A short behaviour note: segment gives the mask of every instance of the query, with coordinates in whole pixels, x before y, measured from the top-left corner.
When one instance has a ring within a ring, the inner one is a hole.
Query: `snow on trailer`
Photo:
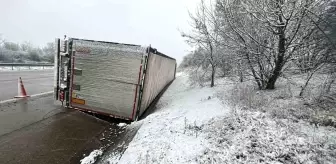
[[[118,118],[129,120],[137,120],[166,86],[175,79],[176,67],[176,60],[159,52],[155,49],[138,45],[99,41],[71,38],[64,40],[56,39],[57,48],[57,52],[55,56],[55,80],[54,87],[55,99],[62,102],[64,106],[81,110],[89,111]]]

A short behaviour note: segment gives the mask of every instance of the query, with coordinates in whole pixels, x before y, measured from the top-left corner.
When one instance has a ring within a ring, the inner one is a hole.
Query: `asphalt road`
[[[96,149],[102,149],[106,150],[110,147],[117,148],[118,151],[124,151],[123,146],[127,146],[125,142],[129,143],[135,135],[138,128],[127,129],[117,126],[118,121],[107,117],[106,121],[76,110],[63,108],[59,103],[54,103],[52,94],[41,97],[36,97],[25,99],[10,103],[0,104],[0,163],[13,164],[52,164],[56,163],[63,164],[76,164],[86,155]]]
[[[39,97],[32,97],[28,99],[19,99],[18,101],[14,101],[9,103],[0,103],[0,136],[30,125],[34,123],[42,120],[63,111],[63,109],[60,104],[54,101],[52,93]]]
[[[76,110],[63,108],[60,103],[54,101],[52,93],[32,97],[28,99],[21,99],[4,103],[0,103],[0,163],[12,164],[32,164],[59,163],[63,164],[70,163],[78,163],[84,156],[89,154],[92,150],[99,149],[106,149],[111,146],[120,148],[120,144],[125,145],[125,136],[129,143],[135,134],[137,129],[126,130],[115,123],[108,122]],[[53,86],[53,72],[50,70],[41,70],[39,71],[14,71],[0,72],[0,101],[11,99],[17,95],[18,77],[21,77],[25,86],[27,93],[30,95],[51,91]]]
[[[39,93],[51,91],[53,90],[53,70],[36,70],[34,71],[0,71],[0,101],[5,100],[11,99],[18,94],[18,78],[21,77],[27,93],[29,95],[37,94]]]
[[[57,114],[48,118],[7,134],[0,136],[0,163],[9,164],[71,164],[80,163],[79,161],[83,158],[84,154],[88,155],[93,150],[109,146],[110,142],[114,142],[110,139],[122,132],[119,127],[81,112],[69,110]]]

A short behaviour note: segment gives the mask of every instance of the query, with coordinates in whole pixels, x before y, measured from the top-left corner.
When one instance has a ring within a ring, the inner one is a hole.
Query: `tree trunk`
[[[211,80],[211,87],[214,87],[214,83],[215,73],[215,67],[212,63],[211,65],[212,69]]]
[[[283,67],[284,63],[285,47],[285,39],[284,34],[279,36],[279,47],[277,60],[275,64],[275,68],[272,75],[269,79],[266,86],[266,89],[275,89],[275,84],[277,80],[281,73],[281,71]]]
[[[242,68],[241,63],[241,59],[238,64],[238,69],[239,79],[241,83],[244,81],[243,76]]]
[[[333,74],[335,75],[332,75],[328,78],[330,78],[328,81],[328,85],[327,83],[328,87],[327,85],[326,90],[325,92],[328,94],[330,92],[332,84],[335,82],[336,78],[336,74]]]
[[[309,83],[309,82],[311,79],[314,73],[315,72],[309,72],[307,76],[307,78],[304,86],[301,87],[301,92],[300,90],[299,96],[302,97],[305,90]]]
[[[243,74],[241,70],[239,72],[240,81],[241,83],[244,82]]]
[[[211,42],[209,42],[210,52],[210,63],[212,68],[211,77],[211,87],[214,87],[215,71],[215,67],[213,55],[213,48]]]
[[[278,54],[276,59],[275,66],[272,76],[268,79],[266,87],[266,89],[275,89],[275,84],[277,80],[280,75],[285,61],[284,62],[284,58],[286,50],[285,44],[286,44],[285,28],[285,24],[281,14],[279,12],[278,17],[279,21],[281,26],[278,27],[278,40],[279,38],[278,45]],[[278,1],[279,5],[279,9],[280,8],[280,4],[283,4],[283,1]]]
[[[248,64],[255,80],[260,90],[262,89],[262,86],[260,78],[257,76],[257,74],[254,69],[248,53],[245,53],[246,59],[247,57]]]
[[[274,70],[272,75],[267,82],[266,89],[275,89],[275,84],[279,76],[280,76],[283,65],[282,61],[281,62],[277,62]],[[282,58],[281,60],[283,60],[283,56]],[[277,59],[280,60],[279,58]]]

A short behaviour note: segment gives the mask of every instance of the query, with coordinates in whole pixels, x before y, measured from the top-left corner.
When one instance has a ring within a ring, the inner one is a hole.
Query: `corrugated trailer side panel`
[[[126,45],[110,43],[82,40],[73,40],[73,47],[75,51],[74,60],[74,70],[71,100],[71,106],[77,108],[91,110],[97,112],[101,112],[115,116],[130,119],[132,119],[132,117],[134,106],[134,102],[138,86],[139,73],[144,50],[141,46]]]
[[[145,74],[143,93],[141,102],[140,115],[144,112],[153,101],[156,97],[163,89],[166,85],[170,83],[175,77],[175,72],[176,60],[172,58],[150,52],[148,56],[147,65],[146,76]]]

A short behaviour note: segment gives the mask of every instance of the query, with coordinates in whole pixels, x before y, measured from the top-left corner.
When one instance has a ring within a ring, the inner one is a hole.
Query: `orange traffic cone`
[[[15,98],[25,98],[30,97],[30,96],[26,94],[26,91],[23,84],[21,77],[19,77],[18,84],[18,96],[15,96]]]

